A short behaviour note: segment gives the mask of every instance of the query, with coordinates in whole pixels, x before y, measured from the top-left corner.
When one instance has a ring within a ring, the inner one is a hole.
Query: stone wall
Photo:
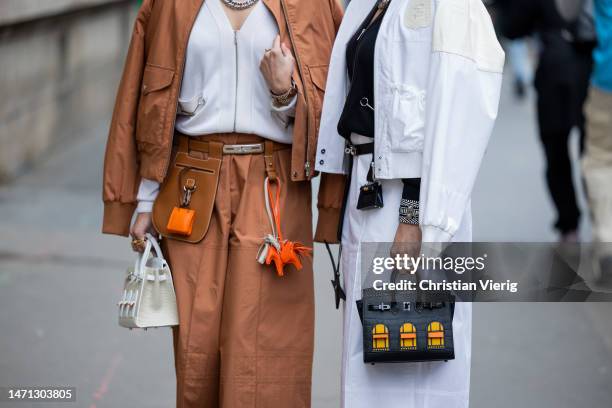
[[[0,4],[0,109],[0,181],[10,180],[51,149],[76,138],[86,137],[93,127],[102,126],[108,121],[131,31],[131,26],[137,7],[134,0],[3,0]]]
[[[90,9],[96,6],[104,6],[113,3],[121,3],[125,0],[2,0],[0,3],[0,26],[22,22],[27,22],[41,18],[60,15],[77,10]]]

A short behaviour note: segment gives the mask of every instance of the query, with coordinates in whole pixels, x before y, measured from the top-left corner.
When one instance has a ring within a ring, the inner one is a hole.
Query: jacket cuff
[[[273,112],[284,114],[291,116],[295,114],[295,110],[297,103],[297,95],[295,95],[289,103],[289,104],[282,106],[277,106],[272,100],[271,104],[271,108]]]
[[[276,106],[272,100],[271,103],[271,112],[273,116],[278,120],[286,127],[287,127],[291,124],[291,120],[295,117],[296,113],[297,99],[297,94],[288,105],[284,106]]]
[[[430,243],[434,244],[441,243],[446,243],[452,241],[452,235],[446,231],[437,227],[430,225],[421,226],[422,234],[422,243]]]
[[[314,241],[317,242],[322,243],[326,242],[331,244],[335,244],[339,243],[338,230],[341,213],[341,208],[318,208],[318,218]]]
[[[131,203],[124,203],[113,201],[113,202],[104,202],[104,212],[102,232],[105,234],[111,234],[124,236],[128,236],[132,218],[137,204]]]

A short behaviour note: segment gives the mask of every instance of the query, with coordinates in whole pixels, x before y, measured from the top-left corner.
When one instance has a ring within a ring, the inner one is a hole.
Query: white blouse
[[[266,49],[271,48],[279,30],[274,17],[261,1],[256,4],[239,30],[234,30],[220,0],[207,0],[198,14],[189,39],[175,128],[183,134],[194,136],[210,134],[235,132],[253,134],[282,143],[292,144],[293,127],[288,119],[295,114],[296,97],[287,107],[278,108],[273,105],[268,86],[259,68]],[[143,178],[137,195],[138,205],[137,212],[150,212],[159,190],[159,183]]]

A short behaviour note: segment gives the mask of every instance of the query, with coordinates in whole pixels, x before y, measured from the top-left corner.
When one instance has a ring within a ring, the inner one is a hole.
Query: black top
[[[374,138],[374,54],[376,41],[386,8],[373,20],[378,8],[378,1],[377,3],[347,44],[346,57],[349,78],[351,85],[338,125],[338,133],[348,140],[352,132]]]
[[[351,85],[338,125],[338,133],[348,140],[352,132],[373,138],[375,133],[374,128],[374,56],[376,40],[385,14],[388,7],[383,10],[373,21],[380,2],[376,4],[347,44],[346,57],[349,78]],[[419,201],[420,187],[420,178],[403,179],[404,185],[402,198],[411,200]]]

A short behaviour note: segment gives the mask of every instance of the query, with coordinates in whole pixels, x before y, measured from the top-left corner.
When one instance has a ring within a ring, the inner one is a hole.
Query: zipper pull
[[[379,4],[378,5],[378,9],[381,10],[387,7],[390,2],[390,0],[380,0]]]
[[[356,40],[357,41],[359,41],[362,37],[366,31],[366,30],[367,29],[363,28],[360,33]]]
[[[310,176],[310,166],[311,166],[309,161],[308,160],[305,164],[304,169],[305,167],[305,174],[306,178],[309,178]]]

